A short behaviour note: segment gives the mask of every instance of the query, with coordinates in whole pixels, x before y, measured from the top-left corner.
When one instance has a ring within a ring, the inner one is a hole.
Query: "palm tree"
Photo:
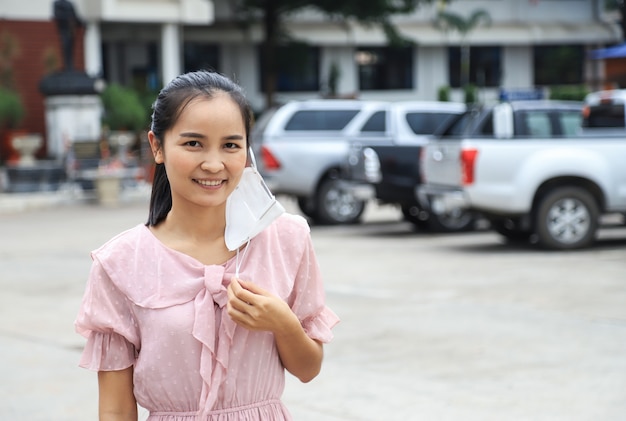
[[[470,61],[470,48],[466,38],[468,34],[482,23],[489,26],[491,23],[491,18],[488,12],[482,9],[473,11],[467,18],[455,13],[442,9],[437,14],[435,21],[435,26],[445,32],[452,30],[459,32],[461,39],[461,86],[464,87],[469,83]]]

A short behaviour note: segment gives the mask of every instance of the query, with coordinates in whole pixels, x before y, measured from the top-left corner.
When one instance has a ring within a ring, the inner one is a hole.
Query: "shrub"
[[[448,86],[441,86],[438,90],[438,99],[439,101],[448,102],[450,99],[450,87]]]
[[[132,89],[124,87],[118,84],[111,84],[106,87],[101,94],[101,98],[104,109],[103,124],[107,126],[111,130],[123,130],[140,131],[147,128],[149,117],[145,109],[137,92]]]
[[[464,87],[465,103],[469,105],[474,104],[478,102],[478,90],[476,86],[472,84],[469,84]]]
[[[555,100],[583,101],[585,97],[589,92],[587,88],[583,85],[570,85],[568,86],[556,86],[550,87],[550,91],[549,98]]]
[[[25,109],[19,94],[12,90],[0,87],[0,130],[4,128],[11,129],[17,128],[22,121],[25,115]]]

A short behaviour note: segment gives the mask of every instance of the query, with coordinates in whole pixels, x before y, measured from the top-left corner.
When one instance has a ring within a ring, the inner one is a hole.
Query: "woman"
[[[292,419],[280,399],[284,386],[284,368],[305,383],[320,373],[324,344],[332,339],[331,329],[339,319],[325,304],[323,286],[306,221],[298,216],[283,214],[240,249],[232,251],[225,246],[226,201],[240,181],[248,160],[248,138],[253,115],[240,87],[217,73],[201,71],[181,75],[164,87],[155,101],[149,138],[156,165],[148,222],[123,232],[92,253],[93,263],[83,301],[76,322],[76,330],[88,339],[80,365],[98,372],[100,420],[137,420],[137,403],[150,411],[149,420],[170,421],[197,420],[288,420]]]

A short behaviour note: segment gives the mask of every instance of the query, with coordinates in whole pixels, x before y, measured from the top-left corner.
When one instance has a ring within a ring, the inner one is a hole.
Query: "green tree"
[[[468,34],[481,24],[491,25],[491,18],[489,13],[482,9],[473,11],[468,17],[464,17],[459,14],[445,10],[445,1],[442,7],[435,18],[435,26],[445,32],[452,31],[456,31],[460,34],[461,40],[461,44],[460,48],[461,52],[461,76],[460,74],[461,87],[465,87],[469,83],[470,67],[470,48],[467,39]]]
[[[262,50],[265,81],[266,106],[271,106],[274,102],[274,96],[276,88],[277,66],[276,48],[283,39],[290,39],[282,24],[285,17],[289,14],[306,9],[317,10],[334,19],[352,20],[368,26],[372,25],[382,28],[391,44],[407,42],[398,32],[390,20],[393,15],[412,13],[420,4],[433,2],[430,0],[326,0],[232,0],[230,4],[235,14],[239,18],[242,26],[259,20],[262,24],[264,33],[263,37]]]

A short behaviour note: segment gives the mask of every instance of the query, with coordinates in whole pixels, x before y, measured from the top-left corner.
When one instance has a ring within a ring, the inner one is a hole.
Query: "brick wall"
[[[46,68],[46,57],[56,56],[56,61],[59,67],[55,70],[60,70],[63,63],[59,36],[54,21],[18,21],[0,20],[0,33],[7,31],[17,38],[19,53],[14,62],[14,73],[15,89],[21,94],[25,109],[25,117],[21,128],[28,132],[42,134],[46,140],[45,110],[44,97],[39,91],[39,84],[41,79],[52,70]],[[84,58],[83,43],[84,29],[80,29],[76,34],[74,50],[74,68],[78,70],[84,70]],[[45,158],[45,143],[38,154],[38,158]]]

